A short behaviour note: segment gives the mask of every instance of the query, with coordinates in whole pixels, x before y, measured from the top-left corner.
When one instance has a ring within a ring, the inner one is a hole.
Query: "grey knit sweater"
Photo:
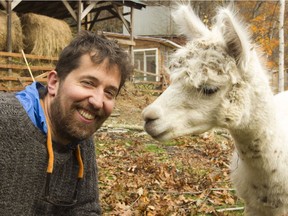
[[[20,103],[14,94],[6,93],[0,93],[0,215],[3,216],[47,216],[93,216],[100,215],[98,188],[97,169],[94,144],[91,138],[81,143],[81,152],[84,165],[84,178],[81,183],[78,195],[78,201],[76,205],[72,207],[58,207],[43,201],[44,190],[45,186],[47,164],[48,158],[46,144],[46,136],[37,128],[33,124]],[[54,146],[54,169],[51,177],[50,190],[50,196],[56,199],[67,201],[72,199],[77,179],[78,163],[75,157],[74,151],[70,149]]]

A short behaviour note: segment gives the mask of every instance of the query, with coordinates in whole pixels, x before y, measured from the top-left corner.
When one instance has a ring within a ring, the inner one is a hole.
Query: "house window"
[[[152,81],[159,81],[158,73],[158,50],[156,49],[143,49],[139,50],[134,50],[134,65],[136,69],[143,72],[148,72],[138,76],[138,74],[135,78],[136,82],[137,80]]]

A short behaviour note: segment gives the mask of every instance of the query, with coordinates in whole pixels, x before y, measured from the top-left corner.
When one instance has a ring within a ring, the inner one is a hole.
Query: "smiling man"
[[[101,214],[99,202],[97,168],[95,150],[92,135],[112,113],[117,95],[132,71],[130,60],[126,52],[113,42],[87,31],[83,31],[62,51],[55,70],[49,73],[46,87],[36,82],[28,86],[22,91],[15,94],[9,93],[0,93],[0,215],[11,216],[17,215],[84,216],[95,216]]]

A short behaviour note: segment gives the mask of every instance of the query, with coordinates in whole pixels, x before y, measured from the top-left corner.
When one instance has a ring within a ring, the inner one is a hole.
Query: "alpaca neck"
[[[273,148],[277,149],[275,139],[279,136],[278,132],[279,126],[278,128],[275,112],[275,107],[273,101],[273,96],[271,92],[265,92],[265,94],[261,94],[261,99],[253,98],[251,100],[252,106],[249,117],[245,121],[245,123],[241,124],[234,128],[230,130],[231,134],[234,139],[238,154],[241,159],[245,161],[248,159],[266,160],[270,154],[268,152]]]

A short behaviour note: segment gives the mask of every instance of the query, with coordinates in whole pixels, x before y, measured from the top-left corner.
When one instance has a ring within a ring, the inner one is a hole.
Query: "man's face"
[[[113,110],[117,93],[119,88],[121,76],[117,66],[108,67],[106,59],[101,65],[96,65],[90,60],[90,55],[86,54],[81,57],[80,66],[67,75],[65,79],[56,85],[55,96],[51,101],[50,112],[50,119],[56,140],[63,142],[76,142],[90,137],[103,123],[110,115]]]

